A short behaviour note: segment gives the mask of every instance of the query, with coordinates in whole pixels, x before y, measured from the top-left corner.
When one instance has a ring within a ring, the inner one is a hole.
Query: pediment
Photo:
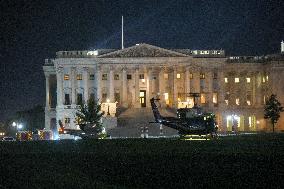
[[[98,56],[100,58],[122,58],[141,57],[187,57],[188,55],[173,51],[162,48],[155,46],[143,43],[144,44],[138,44],[134,46],[131,46],[131,47],[119,50],[109,53]]]

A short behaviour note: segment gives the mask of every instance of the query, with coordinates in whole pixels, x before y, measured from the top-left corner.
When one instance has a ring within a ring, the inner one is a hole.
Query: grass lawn
[[[260,134],[247,136],[223,137],[218,140],[202,141],[189,141],[174,139],[128,139],[106,140],[52,141],[18,142],[0,142],[0,188],[284,188],[284,134]]]

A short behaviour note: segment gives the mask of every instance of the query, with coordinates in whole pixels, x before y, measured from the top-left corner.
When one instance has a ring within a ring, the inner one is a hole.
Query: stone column
[[[150,101],[149,101],[152,97],[152,68],[149,68],[147,71],[147,83],[146,98],[146,104],[148,108],[150,105]]]
[[[255,92],[256,98],[256,105],[257,107],[261,107],[262,105],[263,99],[263,95],[261,90],[262,86],[262,77],[260,72],[257,72],[256,77],[256,94]]]
[[[175,66],[173,69],[173,100],[172,104],[173,102],[173,107],[177,107],[176,108],[178,107],[177,100],[178,100],[177,97],[177,91],[178,93],[177,86],[177,77],[176,79],[177,75],[177,69]]]
[[[224,72],[220,70],[219,69],[218,75],[219,91],[217,96],[218,104],[218,110],[220,117],[221,124],[219,129],[225,132],[227,131],[227,123],[225,111],[227,107],[226,107],[227,105],[225,103],[225,93],[226,93],[225,89]]]
[[[213,108],[213,73],[210,71],[209,70],[207,76],[205,76],[206,82],[207,80],[206,84],[209,86],[207,86],[208,98],[207,97],[209,108]]]
[[[61,67],[57,69],[57,75],[56,73],[57,79],[57,106],[62,106],[63,104],[63,68]]]
[[[101,71],[101,67],[99,66],[97,66],[96,71],[96,78],[95,82],[96,81],[95,85],[97,90],[97,99],[98,101],[102,101],[101,90],[101,78],[102,80]]]
[[[109,98],[110,102],[114,102],[114,90],[113,81],[114,77],[113,73],[113,69],[114,68],[110,67],[109,74]]]
[[[123,68],[122,73],[122,104],[124,107],[128,107],[127,98],[127,75],[126,68]]]
[[[189,71],[189,67],[186,67],[185,76],[185,93],[190,93],[190,86]],[[186,95],[185,97],[187,97]],[[187,100],[186,98],[185,100]]]
[[[45,73],[46,85],[46,108],[49,109],[50,107],[50,89],[49,82],[50,74],[49,73]]]
[[[135,95],[134,104],[135,102],[134,106],[137,108],[141,107],[140,106],[140,102],[139,91],[140,93],[139,89],[140,91],[139,84],[139,68],[136,68],[135,71]]]
[[[84,89],[84,100],[86,105],[89,97],[87,96],[89,95],[88,92],[89,94],[88,81],[88,74],[89,76],[88,68],[86,67],[84,67],[83,71],[83,75]]]
[[[162,107],[165,107],[165,95],[164,97],[165,89],[165,81],[164,74],[165,72],[163,66],[161,69],[160,67],[159,80],[159,88],[160,98],[160,102]]]
[[[193,75],[193,79],[194,91],[196,93],[200,93],[200,73],[199,69],[194,69]]]
[[[71,70],[71,87],[72,93],[71,91],[72,99],[71,97],[72,101],[72,105],[75,105],[76,103],[76,67],[72,67]]]

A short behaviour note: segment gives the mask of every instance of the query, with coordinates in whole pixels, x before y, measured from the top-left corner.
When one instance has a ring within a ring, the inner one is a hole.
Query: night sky
[[[140,1],[112,0],[56,1],[48,0],[44,1],[40,0],[0,0],[0,121],[4,121],[16,111],[30,108],[38,104],[45,104],[45,80],[42,68],[45,58],[51,58],[55,56],[55,52],[61,50],[81,50],[103,48],[120,48],[121,15],[124,15],[125,29],[125,48],[142,42],[166,48],[213,49],[225,49],[228,55],[260,55],[280,52],[280,41],[284,39],[284,0],[221,0],[217,1],[203,0],[148,0]]]

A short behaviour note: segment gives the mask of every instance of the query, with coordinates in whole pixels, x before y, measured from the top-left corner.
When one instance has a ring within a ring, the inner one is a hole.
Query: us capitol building
[[[272,127],[269,121],[264,119],[264,103],[272,93],[277,95],[279,101],[284,105],[284,44],[282,40],[281,47],[281,53],[263,56],[227,57],[224,50],[201,50],[179,49],[166,49],[147,44],[137,44],[128,48],[120,49],[99,49],[92,51],[58,51],[55,59],[46,59],[43,68],[46,80],[45,128],[56,131],[59,127],[58,122],[61,119],[66,128],[76,129],[76,111],[80,103],[85,102],[90,98],[98,99],[102,104],[115,104],[117,108],[150,108],[150,97],[160,97],[160,108],[168,108],[193,107],[193,100],[189,93],[200,93],[197,104],[207,111],[215,113],[220,132],[231,131],[234,119],[238,120],[238,131],[270,131]],[[275,129],[279,131],[284,129],[284,114],[282,113]],[[116,115],[111,113],[112,118]]]

